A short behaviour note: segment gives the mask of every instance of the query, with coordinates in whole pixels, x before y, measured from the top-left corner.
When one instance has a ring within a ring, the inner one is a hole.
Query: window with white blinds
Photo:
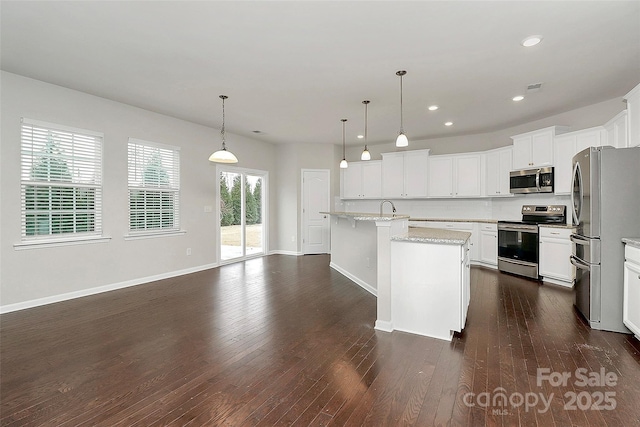
[[[21,128],[21,189],[22,237],[23,241],[47,238],[69,238],[101,235],[102,189],[102,155],[103,133],[85,130],[23,118]]]
[[[179,148],[151,142],[130,138],[128,145],[128,177],[129,199],[129,229],[132,234],[141,233],[173,232],[179,230],[179,199],[180,153]]]

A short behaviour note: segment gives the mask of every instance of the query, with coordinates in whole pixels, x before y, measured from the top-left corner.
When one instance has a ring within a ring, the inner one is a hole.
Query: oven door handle
[[[576,257],[575,255],[570,255],[570,260],[571,264],[578,268],[583,270],[590,271],[591,269],[589,264]]]
[[[538,227],[536,226],[531,227],[533,226],[521,225],[523,226],[517,225],[503,225],[499,224],[498,226],[498,230],[501,231],[506,231],[521,232],[523,231],[538,234]]]
[[[590,239],[575,234],[571,234],[570,237],[571,242],[572,242],[579,245],[586,246],[590,246]]]

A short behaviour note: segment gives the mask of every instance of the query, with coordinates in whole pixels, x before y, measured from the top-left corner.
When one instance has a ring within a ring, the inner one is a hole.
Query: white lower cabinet
[[[479,260],[481,263],[496,267],[497,265],[497,254],[498,250],[497,237],[498,236],[497,229],[497,224],[490,224],[480,223],[479,228],[479,253],[480,251]]]
[[[624,278],[623,316],[623,322],[635,335],[640,340],[640,249],[626,244],[625,249]]]
[[[571,287],[575,279],[575,267],[571,264],[570,259],[572,252],[572,244],[569,238],[574,229],[568,228],[549,227],[539,226],[539,275],[542,276],[544,281]]]

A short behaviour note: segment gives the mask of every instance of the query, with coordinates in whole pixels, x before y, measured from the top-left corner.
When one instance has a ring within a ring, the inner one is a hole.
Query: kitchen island
[[[450,341],[455,332],[461,332],[465,325],[470,296],[469,239],[472,233],[448,230],[427,228],[409,228],[406,234],[391,237],[391,298],[392,314],[390,328]]]
[[[451,340],[454,331],[461,331],[464,326],[469,302],[469,268],[468,245],[470,233],[430,228],[408,228],[408,215],[338,212],[325,212],[331,216],[331,267],[343,274],[377,297],[377,310],[376,329],[389,332],[399,330],[447,340]]]

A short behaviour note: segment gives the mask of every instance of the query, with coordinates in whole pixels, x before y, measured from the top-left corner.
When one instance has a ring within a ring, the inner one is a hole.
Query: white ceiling
[[[393,141],[399,129],[399,81],[396,70],[408,70],[404,80],[404,128],[410,140],[487,132],[510,127],[620,96],[640,82],[640,2],[603,1],[507,2],[413,1],[229,2],[207,1],[43,2],[1,1],[1,66],[4,70],[212,127],[221,126],[221,93],[230,96],[226,103],[226,130],[267,142],[341,143],[341,118],[347,118],[347,144],[360,144],[356,137],[364,128],[364,100],[369,98],[369,144]],[[528,84],[543,82],[543,89],[517,104],[510,100],[514,95],[524,93]],[[519,42],[530,34],[542,34],[544,42],[532,48],[523,48]],[[427,105],[441,105],[437,112],[427,112]],[[447,119],[455,122],[451,128],[442,125]]]

